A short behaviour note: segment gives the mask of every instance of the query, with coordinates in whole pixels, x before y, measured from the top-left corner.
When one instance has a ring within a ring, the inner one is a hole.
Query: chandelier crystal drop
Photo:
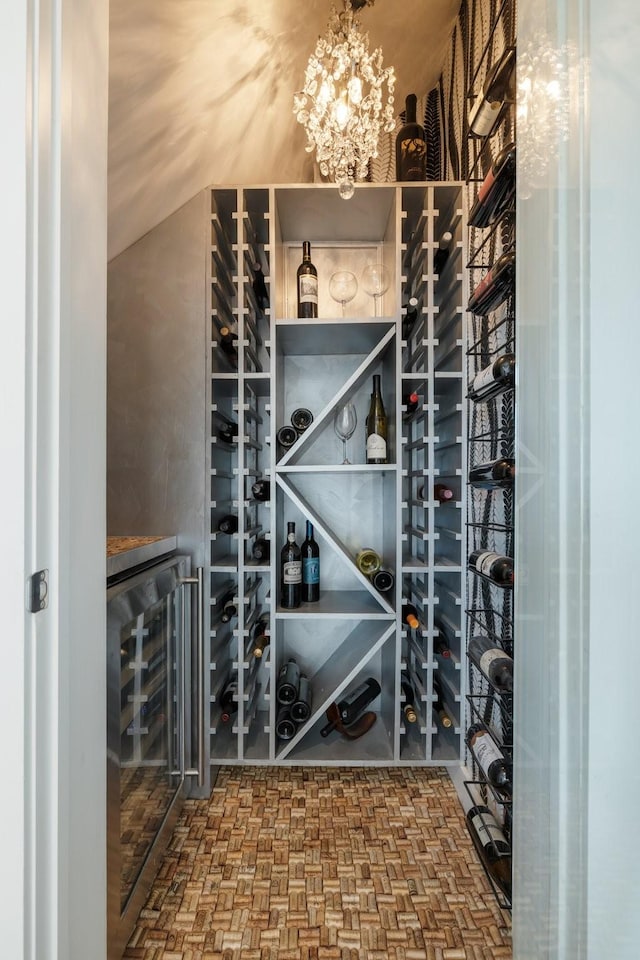
[[[381,48],[369,52],[369,34],[359,32],[359,22],[353,11],[365,5],[372,5],[375,0],[344,0],[344,10],[339,14],[332,4],[327,33],[318,39],[315,49],[309,58],[302,90],[294,95],[293,113],[307,132],[307,152],[315,152],[321,174],[334,180],[339,186],[341,196],[347,198],[354,193],[354,181],[366,179],[369,160],[378,156],[378,139],[381,131],[389,133],[395,129],[394,100],[395,73],[393,67],[384,68]]]

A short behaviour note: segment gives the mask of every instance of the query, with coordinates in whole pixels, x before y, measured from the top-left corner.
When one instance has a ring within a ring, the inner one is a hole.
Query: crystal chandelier
[[[294,95],[294,113],[298,122],[304,125],[307,135],[306,152],[315,152],[321,175],[330,177],[338,183],[341,195],[347,199],[354,193],[354,181],[366,179],[369,159],[377,157],[378,141],[381,130],[390,133],[396,128],[393,109],[395,76],[393,67],[383,68],[382,50],[378,47],[370,54],[368,34],[359,33],[359,22],[354,12],[366,5],[371,7],[375,0],[344,0],[344,10],[339,14],[332,4],[327,34],[319,39],[307,65],[303,89]],[[386,83],[388,92],[383,103],[383,88]]]

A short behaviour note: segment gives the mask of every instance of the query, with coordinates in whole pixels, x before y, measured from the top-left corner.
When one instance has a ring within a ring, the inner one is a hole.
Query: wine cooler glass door
[[[108,861],[110,956],[114,937],[119,941],[123,934],[125,917],[135,912],[142,892],[148,884],[160,843],[177,809],[185,772],[185,658],[183,650],[189,650],[189,596],[181,582],[188,573],[188,558],[178,558],[150,570],[110,590],[117,592],[108,605],[108,744]]]

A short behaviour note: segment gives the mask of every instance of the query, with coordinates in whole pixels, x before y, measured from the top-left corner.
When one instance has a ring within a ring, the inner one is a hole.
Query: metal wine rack
[[[468,401],[468,468],[505,457],[515,459],[515,390],[509,390],[487,402]],[[467,492],[467,528],[468,550],[487,550],[514,558],[514,489],[476,489],[469,484]],[[469,570],[467,590],[467,637],[484,636],[510,656],[514,657],[513,612],[513,590],[500,588]],[[502,354],[516,352],[515,297],[512,293],[499,308],[485,316],[468,315],[467,382]],[[468,658],[467,724],[482,721],[508,762],[513,759],[513,697],[497,691]],[[483,229],[469,227],[467,265],[471,289],[475,288],[503,251],[515,248],[515,209],[505,209],[493,224]],[[507,102],[499,112],[494,128],[485,139],[469,138],[470,155],[467,181],[468,201],[472,206],[480,186],[501,146],[515,139],[515,113],[512,103]],[[480,91],[487,71],[506,47],[515,45],[515,0],[503,0],[498,9],[474,73],[469,99]],[[507,841],[511,843],[512,823],[510,802],[493,790],[468,751],[474,779],[466,784],[471,799],[489,806],[501,826]],[[501,908],[510,908],[510,902],[487,873]]]

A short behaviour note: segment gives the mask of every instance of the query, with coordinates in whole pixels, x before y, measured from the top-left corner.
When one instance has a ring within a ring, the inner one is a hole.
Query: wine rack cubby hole
[[[210,189],[211,237],[209,315],[210,492],[206,702],[210,762],[336,765],[459,765],[464,755],[466,529],[464,504],[466,469],[466,351],[464,309],[468,294],[463,263],[466,238],[461,183],[425,183],[412,185],[362,184],[348,202],[341,199],[336,188],[325,185]],[[304,538],[304,521],[312,521],[321,553],[321,601],[290,610],[279,605],[279,557],[288,521],[295,521],[298,543]],[[358,740],[321,736],[328,706],[370,675],[381,684],[381,693],[371,706],[377,715],[375,725]],[[288,742],[275,736],[277,670],[292,656],[312,682],[312,714]],[[360,278],[366,264],[382,260],[392,279],[377,308],[361,286],[345,310],[328,295],[330,274],[344,268]],[[389,429],[389,463],[365,464],[365,424],[373,375],[380,373]],[[319,276],[319,319],[296,318],[296,274],[304,239],[309,241]],[[382,595],[358,569],[354,557],[363,546],[375,549],[396,578],[393,590]],[[359,423],[348,445],[349,465],[342,464],[342,447],[332,428],[335,410],[345,402],[354,402]],[[314,421],[291,448],[281,449],[276,434],[299,406],[312,410]],[[416,722],[404,719],[401,675],[407,672],[415,691]],[[268,619],[268,645],[259,659],[252,652],[253,627],[262,616]],[[223,721],[220,696],[230,676],[238,679],[230,719]],[[444,233],[452,233],[446,265],[436,275],[432,261]],[[402,620],[403,601],[416,605],[420,614],[420,628],[412,631]],[[258,477],[270,480],[270,499],[257,502],[250,488]],[[257,263],[266,281],[268,305],[253,291]],[[270,542],[270,561],[254,559],[253,546],[262,537]],[[220,620],[221,606],[232,593],[238,615],[225,623]],[[445,728],[435,708],[435,679],[451,724]],[[402,398],[414,390],[420,396],[418,409],[410,420]],[[451,488],[454,497],[445,504],[432,495],[436,482]],[[218,531],[221,517],[237,515],[237,532]],[[437,655],[433,642],[443,633],[451,656]],[[402,326],[414,297],[416,316],[410,331]]]

